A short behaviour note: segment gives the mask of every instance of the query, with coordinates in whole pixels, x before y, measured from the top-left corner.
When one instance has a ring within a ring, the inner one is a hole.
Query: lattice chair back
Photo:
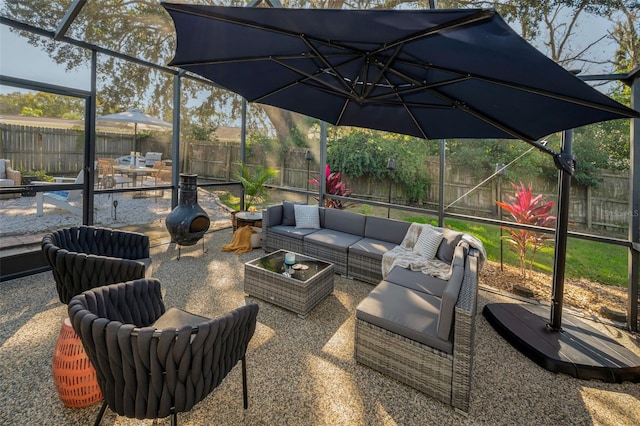
[[[44,236],[42,242],[42,250],[45,257],[52,270],[61,303],[68,304],[72,297],[84,291],[98,286],[127,281],[150,276],[151,270],[150,245],[149,237],[140,233],[121,231],[97,227],[81,226],[57,230]]]

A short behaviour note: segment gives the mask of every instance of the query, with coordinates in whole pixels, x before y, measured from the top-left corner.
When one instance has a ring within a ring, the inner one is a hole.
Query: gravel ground
[[[161,197],[160,191],[152,192],[135,193],[144,194],[145,198],[134,198],[132,193],[104,195],[96,195],[94,202],[94,223],[99,226],[118,228],[130,225],[143,224],[147,225],[158,224],[163,226],[164,220],[171,210],[170,191],[164,191]],[[67,226],[76,225],[82,223],[82,218],[78,215],[49,204],[44,204],[42,216],[36,213],[36,197],[22,197],[18,198],[0,200],[0,236],[5,236],[27,234],[37,234]],[[198,196],[198,203],[210,216],[212,229],[230,225],[230,214],[227,208],[219,203],[216,195],[200,189]],[[73,202],[74,206],[81,207],[81,202]],[[159,197],[151,197],[154,193]],[[114,208],[114,200],[118,205]]]
[[[616,384],[580,380],[544,370],[519,353],[497,334],[480,313],[485,303],[508,301],[505,297],[488,291],[480,292],[475,344],[470,413],[464,417],[450,407],[355,362],[353,356],[354,309],[373,287],[369,284],[336,276],[334,293],[317,305],[305,320],[274,305],[245,296],[243,289],[243,263],[263,255],[261,250],[239,255],[221,252],[221,246],[231,240],[231,229],[208,233],[205,242],[209,252],[203,253],[200,245],[182,248],[181,259],[176,261],[177,249],[171,243],[153,246],[154,275],[162,282],[165,304],[208,316],[221,314],[250,300],[259,303],[258,325],[247,354],[249,398],[249,410],[242,410],[241,369],[237,366],[213,393],[188,413],[178,415],[182,425],[548,425],[640,425],[640,385],[628,383]],[[0,304],[0,425],[85,425],[94,421],[101,404],[79,409],[65,408],[59,400],[52,379],[51,359],[60,324],[66,315],[66,309],[58,300],[52,275],[47,272],[1,283]],[[595,327],[640,355],[640,343],[635,336],[613,327],[594,323]],[[103,425],[151,425],[152,421],[140,421],[118,417],[108,410]],[[170,424],[169,418],[160,420],[158,424]]]

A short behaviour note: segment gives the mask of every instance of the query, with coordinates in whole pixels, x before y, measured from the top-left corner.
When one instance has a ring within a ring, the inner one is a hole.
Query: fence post
[[[587,186],[586,201],[586,214],[587,228],[590,229],[592,228],[592,190],[591,186]]]

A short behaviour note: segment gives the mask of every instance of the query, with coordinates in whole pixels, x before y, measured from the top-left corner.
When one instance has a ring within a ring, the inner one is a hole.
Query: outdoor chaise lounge
[[[63,190],[55,191],[39,192],[36,194],[37,208],[37,214],[42,215],[44,211],[44,204],[51,204],[59,208],[64,209],[80,216],[82,215],[82,207],[71,204],[72,203],[81,200],[82,194],[82,189],[75,189],[73,190]],[[84,172],[81,170],[76,178],[55,177],[53,183],[65,183],[82,184],[84,181]],[[33,182],[33,184],[40,185],[45,185],[50,184],[50,182],[38,181]]]

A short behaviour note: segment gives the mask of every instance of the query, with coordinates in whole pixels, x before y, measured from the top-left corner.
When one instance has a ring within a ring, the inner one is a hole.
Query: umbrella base
[[[513,303],[494,303],[484,306],[483,315],[499,334],[523,354],[542,367],[556,373],[564,373],[580,379],[598,379],[605,382],[618,383],[625,381],[640,382],[640,357],[611,338],[606,336],[580,319],[565,312],[563,316],[563,327],[560,332],[547,329],[548,308],[543,306]]]

